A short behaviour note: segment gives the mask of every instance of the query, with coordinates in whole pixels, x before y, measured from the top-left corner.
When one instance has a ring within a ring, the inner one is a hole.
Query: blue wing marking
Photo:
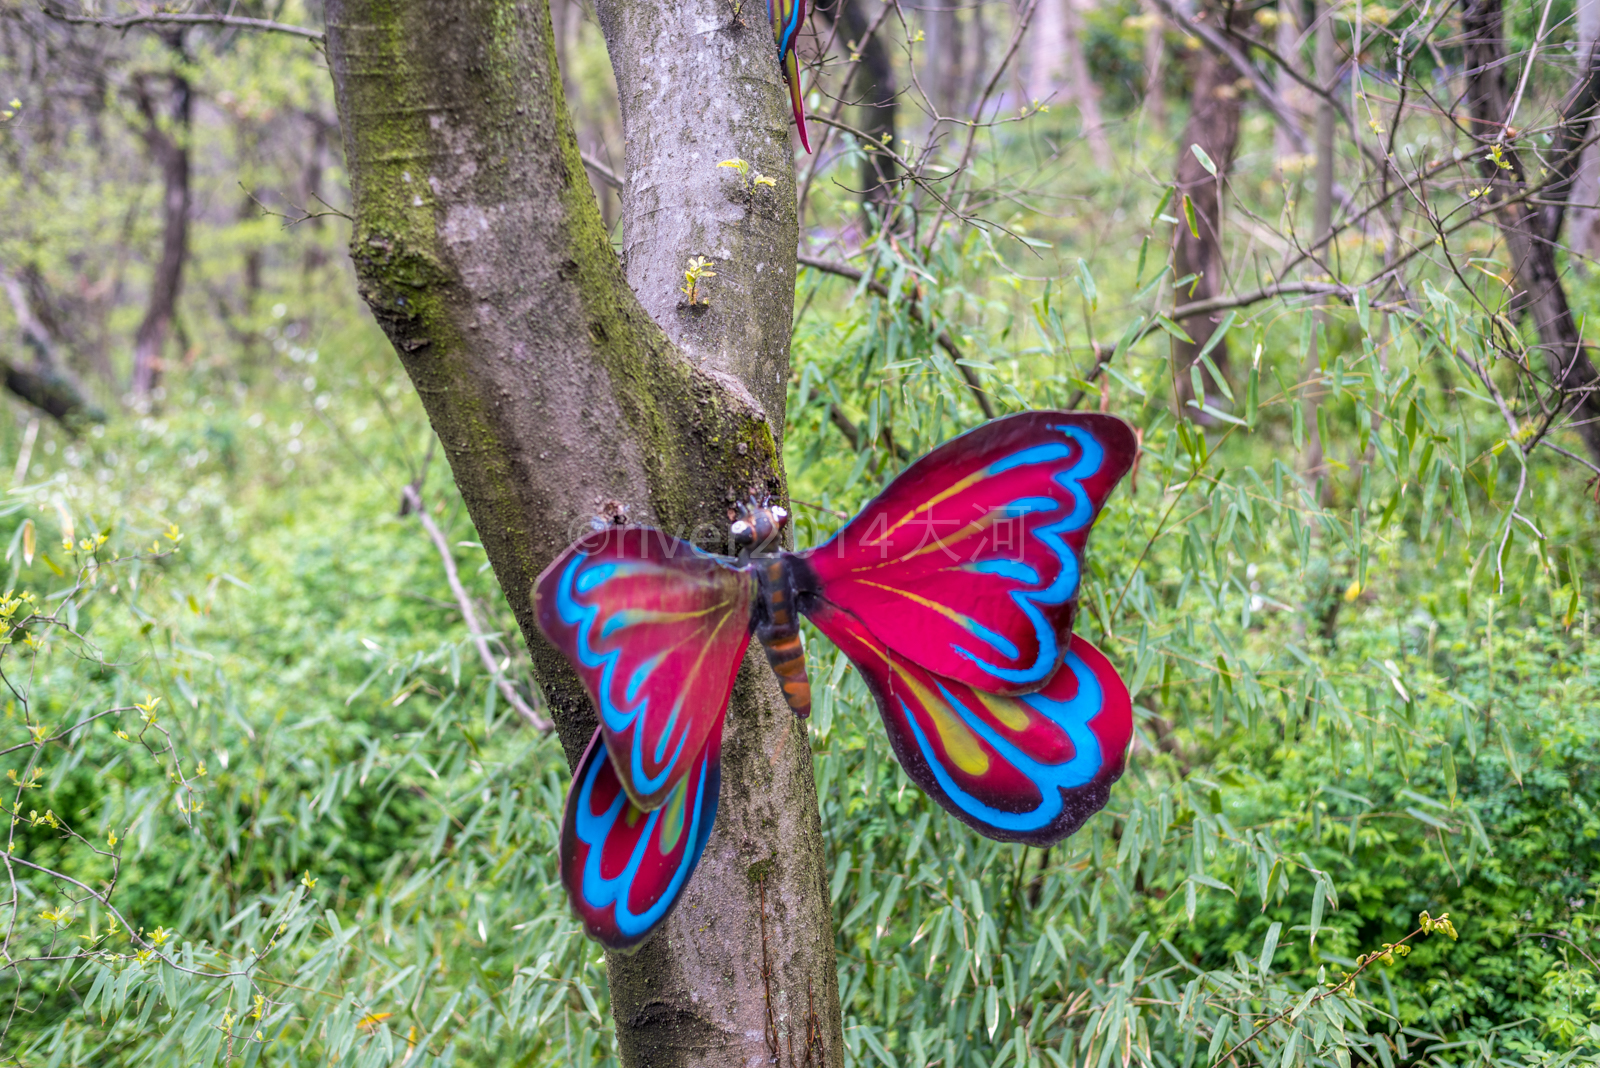
[[[577,796],[576,833],[589,848],[582,874],[582,893],[586,902],[598,909],[614,904],[614,918],[619,931],[631,938],[647,931],[669,911],[702,855],[717,813],[721,769],[704,763],[700,769],[697,797],[688,831],[690,844],[681,863],[665,891],[652,906],[636,914],[628,906],[628,892],[648,849],[655,840],[654,832],[664,813],[675,809],[671,802],[648,814],[646,825],[623,872],[614,878],[604,878],[600,868],[604,841],[629,802],[626,793],[619,793],[605,812],[597,816],[592,813],[590,803],[594,781],[610,756],[603,755],[592,763]],[[689,784],[686,776],[677,789],[687,789]]]
[[[1056,667],[1061,652],[1057,636],[1037,606],[1061,604],[1076,595],[1081,579],[1079,561],[1062,537],[1082,529],[1092,517],[1094,506],[1080,483],[1100,470],[1104,460],[1104,449],[1092,434],[1076,426],[1054,426],[1078,442],[1082,452],[1076,464],[1053,479],[1070,497],[1070,512],[1056,523],[1033,530],[1030,535],[1040,540],[1061,563],[1061,570],[1054,583],[1042,590],[1012,590],[1009,596],[1034,625],[1041,650],[1035,664],[1020,668],[1005,668],[960,645],[951,645],[955,652],[969,659],[996,677],[1016,684],[1042,683]],[[996,474],[1024,464],[1055,462],[1070,453],[1069,447],[1063,442],[1025,448],[992,464],[987,473]],[[1050,497],[1029,497],[1010,502],[1005,509],[1011,517],[1058,510],[1064,503]],[[993,634],[977,634],[999,653],[1015,658],[1017,649],[1008,642],[998,645]],[[981,562],[990,566],[1019,563],[1008,559]],[[988,572],[1016,578],[999,569]],[[1038,582],[1036,571],[1031,581]]]
[[[1041,806],[1030,812],[1019,813],[993,808],[962,789],[936,754],[916,718],[901,699],[901,708],[921,754],[944,794],[967,814],[1002,831],[1028,833],[1047,828],[1063,809],[1063,792],[1091,782],[1104,763],[1099,741],[1089,724],[1103,707],[1103,690],[1097,677],[1076,653],[1069,650],[1062,665],[1075,674],[1079,685],[1076,695],[1068,701],[1057,701],[1034,694],[1019,698],[1066,732],[1074,746],[1074,757],[1064,764],[1052,765],[1035,761],[976,714],[941,684],[939,689],[947,703],[969,729],[1036,784],[1042,796]]]
[[[614,673],[622,650],[601,653],[592,646],[591,631],[599,611],[598,606],[584,605],[575,600],[573,592],[591,592],[620,573],[629,573],[628,565],[604,563],[579,571],[586,560],[581,556],[573,559],[562,572],[557,592],[557,609],[562,621],[577,631],[576,651],[584,667],[603,671],[597,694],[600,714],[609,729],[622,733],[648,710],[648,697],[631,710],[618,709],[611,700]],[[664,765],[660,774],[652,778],[639,771],[643,766],[642,731],[634,731],[632,737],[631,764],[634,789],[641,795],[652,794],[665,785],[682,752],[685,738],[680,736],[671,761]],[[627,692],[630,700],[648,678],[648,671],[641,677],[640,672],[660,661],[659,655],[654,661],[640,665],[629,679]],[[607,636],[618,628],[612,626],[616,619],[628,616],[626,611],[617,613],[602,624],[601,637]],[[671,738],[677,717],[675,712],[662,736],[662,745]]]

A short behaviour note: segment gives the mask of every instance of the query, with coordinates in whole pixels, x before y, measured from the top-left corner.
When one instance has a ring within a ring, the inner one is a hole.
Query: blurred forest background
[[[816,542],[920,452],[994,414],[1032,406],[1094,406],[1132,419],[1146,451],[1094,535],[1078,626],[1116,661],[1136,696],[1137,741],[1108,809],[1052,851],[985,842],[907,786],[860,682],[825,641],[809,643],[819,700],[810,727],[829,846],[848,1064],[980,1068],[1594,1063],[1600,1056],[1600,619],[1600,405],[1586,315],[1600,308],[1599,3],[1589,0],[1216,3],[1212,0],[824,0],[800,44],[815,155],[798,155],[802,238],[785,452],[802,545]],[[568,773],[506,610],[410,385],[356,293],[346,251],[348,194],[316,0],[148,3],[0,2],[0,453],[4,599],[0,603],[0,797],[11,811],[0,889],[0,1065],[614,1064],[603,960],[582,937],[555,879],[554,838]],[[608,224],[617,220],[622,138],[610,66],[592,10],[579,0],[551,2],[574,124]],[[773,195],[732,161],[717,179]]]

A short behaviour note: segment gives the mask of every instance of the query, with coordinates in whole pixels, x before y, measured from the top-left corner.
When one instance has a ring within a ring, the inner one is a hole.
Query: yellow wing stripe
[[[903,526],[910,522],[918,512],[930,510],[936,505],[963,492],[986,477],[986,468],[959,481],[923,503],[913,507],[899,520],[888,528],[883,538],[886,539]]]

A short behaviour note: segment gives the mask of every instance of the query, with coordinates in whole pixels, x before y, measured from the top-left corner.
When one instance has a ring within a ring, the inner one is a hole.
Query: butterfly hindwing
[[[628,949],[646,938],[670,913],[697,865],[715,821],[719,795],[722,716],[718,715],[706,744],[660,808],[647,812],[634,805],[626,794],[598,730],[575,773],[563,814],[559,853],[560,873],[570,900],[589,935],[611,949]]]
[[[1120,777],[1132,728],[1129,692],[1108,660],[1086,639],[1073,635],[1061,668],[1039,692],[1012,698],[975,690],[955,680],[937,676],[889,647],[851,614],[827,606],[811,617],[818,628],[847,654],[874,693],[895,753],[912,780],[956,817],[987,837],[1044,846],[1070,835],[1106,803],[1110,785]]]
[[[546,569],[535,586],[535,606],[540,629],[566,656],[583,681],[599,713],[600,730],[622,786],[635,806],[647,811],[659,808],[695,762],[723,715],[749,639],[755,577],[659,531],[644,527],[612,527],[581,537]]]
[[[994,420],[941,446],[911,465],[830,541],[802,555],[823,600],[853,614],[885,645],[934,673],[990,693],[1016,695],[1037,690],[1049,680],[1062,658],[1080,582],[1083,553],[1090,529],[1108,495],[1132,464],[1138,448],[1132,428],[1114,415],[1037,410]]]

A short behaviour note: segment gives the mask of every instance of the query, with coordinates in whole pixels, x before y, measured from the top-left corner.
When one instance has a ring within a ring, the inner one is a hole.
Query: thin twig
[[[962,375],[986,419],[993,419],[997,414],[991,397],[979,381],[975,371],[965,363],[963,354],[948,331],[940,331],[934,340],[951,359]],[[848,265],[800,254],[797,259],[800,264],[820,271],[860,282],[867,277],[865,272]],[[874,279],[866,279],[866,289],[887,301],[892,299],[887,287]],[[928,321],[914,301],[907,301],[906,305],[913,319],[925,325]]]
[[[609,166],[590,153],[580,151],[580,158],[584,165],[598,178],[605,184],[619,190],[624,189],[625,181]]]
[[[314,29],[263,19],[221,14],[199,14],[155,13],[115,17],[75,16],[50,10],[47,6],[43,11],[47,16],[62,22],[97,26],[108,29],[126,29],[145,24],[192,25],[216,25],[288,34],[320,44],[324,42],[324,34]]]
[[[542,717],[526,702],[500,670],[494,659],[467,592],[460,579],[449,542],[423,503],[416,483],[406,484],[403,490],[404,498],[415,512],[440,555],[449,584],[455,596],[464,621],[486,669],[504,697],[529,725],[540,731],[550,731],[554,725]]]

